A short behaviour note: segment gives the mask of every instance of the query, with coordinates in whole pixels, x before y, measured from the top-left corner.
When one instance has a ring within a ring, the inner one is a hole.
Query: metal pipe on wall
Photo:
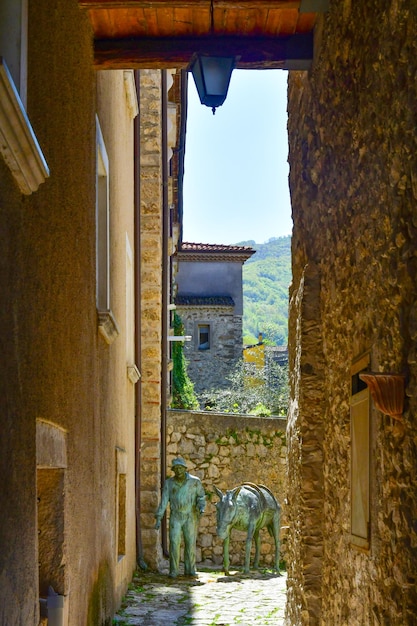
[[[180,225],[180,230],[179,241],[182,242],[183,236],[183,193],[184,171],[184,166],[185,144],[187,120],[188,108],[188,72],[185,70],[181,70],[181,100],[180,131],[180,144],[178,150],[180,154],[178,162],[178,178],[177,209],[177,220]]]
[[[167,111],[168,107],[167,78],[167,70],[161,70],[161,103],[162,113],[161,117],[162,127],[162,215],[163,222],[162,227],[162,343],[161,388],[161,488],[165,480],[167,472],[166,461],[166,414],[168,393],[167,388],[168,365],[169,355],[168,332],[169,321],[168,316],[169,292],[169,266],[168,249],[169,223],[168,186],[169,182],[168,159],[168,126]],[[168,556],[168,544],[166,520],[166,515],[162,526],[162,547],[164,555]]]
[[[140,101],[140,71],[136,70],[134,74],[139,112],[134,121],[134,251],[135,311],[135,362],[140,372],[142,368],[141,357],[141,249],[140,226],[141,199],[140,190],[141,185],[140,176],[140,118],[141,114]],[[135,389],[135,502],[136,524],[136,558],[138,566],[143,569],[147,569],[147,565],[144,560],[140,518],[141,508],[140,477],[141,449],[141,381],[139,381]]]

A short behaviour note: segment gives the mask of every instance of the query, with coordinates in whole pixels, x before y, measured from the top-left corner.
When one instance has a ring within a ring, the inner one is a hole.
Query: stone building
[[[226,377],[233,367],[242,357],[242,326],[243,304],[242,270],[243,264],[256,251],[248,246],[200,244],[182,242],[176,254],[177,272],[175,277],[176,289],[175,303],[177,311],[183,322],[186,336],[190,336],[192,340],[185,343],[185,355],[188,362],[188,373],[198,394],[211,389],[223,388],[227,383]]]
[[[292,241],[293,282],[290,291],[289,355],[292,389],[287,442],[289,451],[289,576],[287,618],[289,624],[410,626],[417,623],[417,499],[416,266],[417,252],[416,181],[417,7],[413,1],[330,2],[329,12],[316,25],[315,58],[310,72],[289,74],[289,140],[290,182],[294,225]]]
[[[50,583],[63,599],[68,626],[108,626],[138,559],[158,568],[167,539],[153,528],[153,513],[166,469],[166,401],[169,396],[169,256],[175,246],[177,213],[181,220],[181,186],[184,128],[183,72],[177,72],[170,90],[168,68],[186,69],[196,49],[207,53],[223,49],[238,57],[238,68],[289,68],[289,155],[293,222],[289,352],[292,398],[288,422],[288,625],[411,625],[417,623],[416,344],[417,340],[416,143],[417,7],[411,0],[332,0],[268,1],[155,0],[151,2],[91,0],[0,1],[0,240],[1,318],[0,385],[0,623],[9,626],[39,624],[40,602]],[[170,135],[169,112],[177,121],[176,147],[168,168]]]

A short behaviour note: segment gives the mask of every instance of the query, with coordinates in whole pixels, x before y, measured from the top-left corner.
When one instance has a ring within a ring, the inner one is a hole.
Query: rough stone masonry
[[[416,109],[417,93],[417,3],[404,0],[369,0],[365,2],[333,1],[315,31],[315,58],[311,71],[289,73],[289,143],[290,181],[294,227],[292,242],[293,281],[290,294],[290,346],[291,396],[288,435],[289,469],[288,622],[294,624],[406,626],[417,623],[417,436],[416,407],[417,213]],[[393,420],[370,403],[369,498],[370,512],[367,549],[357,549],[351,537],[351,505],[354,486],[351,480],[352,441],[350,416],[351,366],[361,354],[368,354],[370,371],[406,375],[405,407],[401,420]]]
[[[282,418],[262,418],[249,416],[170,410],[167,417],[167,468],[175,456],[180,455],[185,458],[190,472],[198,476],[202,481],[207,495],[206,511],[200,521],[197,543],[197,562],[210,561],[217,565],[222,563],[223,549],[223,542],[216,534],[216,514],[215,503],[218,499],[214,492],[213,484],[223,491],[230,489],[246,481],[268,486],[279,501],[283,509],[281,522],[282,528],[281,538],[285,539],[285,506],[284,499],[286,491],[286,420]],[[244,556],[246,532],[233,530],[231,536],[230,547],[231,565],[244,565]],[[261,533],[261,566],[272,567],[274,559],[274,542],[265,528]],[[285,541],[281,553],[284,559]]]

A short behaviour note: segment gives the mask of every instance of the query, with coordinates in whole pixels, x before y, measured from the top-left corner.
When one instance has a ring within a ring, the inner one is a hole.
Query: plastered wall
[[[1,481],[0,560],[0,623],[10,626],[39,623],[39,597],[50,584],[69,600],[68,626],[98,625],[110,620],[135,566],[134,518],[130,513],[126,520],[126,555],[118,560],[117,539],[117,450],[124,450],[129,511],[133,503],[134,434],[133,389],[126,375],[126,323],[125,298],[126,232],[131,236],[133,225],[133,121],[127,111],[122,71],[98,78],[93,71],[91,30],[87,18],[74,2],[29,3],[27,112],[51,174],[34,194],[22,197],[2,159],[0,165],[1,260],[0,417],[2,435],[0,446]],[[120,337],[109,347],[98,332],[96,301],[96,138],[95,115],[99,114],[111,166],[110,199],[112,203],[111,242],[113,253],[111,266],[112,306],[120,328]],[[36,438],[38,424],[49,424],[59,443],[59,455],[52,442],[47,455],[48,439]]]

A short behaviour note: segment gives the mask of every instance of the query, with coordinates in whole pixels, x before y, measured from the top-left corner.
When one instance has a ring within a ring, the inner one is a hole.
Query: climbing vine
[[[173,372],[172,389],[172,399],[171,408],[178,409],[194,410],[199,408],[199,404],[194,391],[194,386],[188,376],[183,342],[179,341],[174,341],[172,347]],[[174,311],[173,322],[173,327],[175,336],[184,336],[184,327],[181,319],[178,314]]]

